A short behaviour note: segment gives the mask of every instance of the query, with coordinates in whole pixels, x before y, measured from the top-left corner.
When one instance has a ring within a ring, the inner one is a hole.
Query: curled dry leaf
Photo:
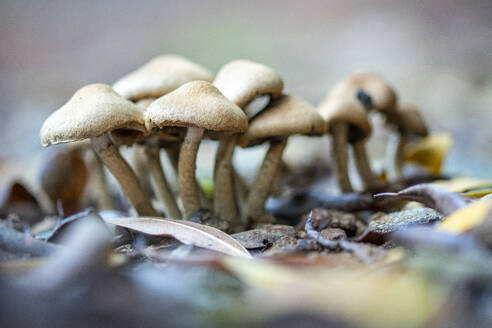
[[[226,233],[214,228],[196,223],[187,221],[149,217],[141,217],[135,218],[128,217],[124,218],[107,218],[104,220],[108,223],[133,230],[143,233],[156,236],[168,236],[176,239],[184,244],[191,244],[233,256],[251,258],[249,252],[237,241]]]
[[[457,210],[467,206],[467,201],[464,197],[457,193],[449,191],[437,185],[431,184],[419,184],[414,186],[404,189],[397,193],[382,193],[374,195],[375,199],[393,198],[403,200],[419,202],[426,206],[436,210],[445,216],[449,215]]]
[[[353,193],[346,193],[339,195],[335,195],[321,192],[307,191],[301,191],[284,197],[278,198],[269,198],[265,205],[266,210],[276,216],[291,218],[297,218],[315,208],[321,208],[338,210],[342,210],[348,212],[352,212],[366,210],[370,209],[373,204],[373,200],[371,196],[367,194]]]

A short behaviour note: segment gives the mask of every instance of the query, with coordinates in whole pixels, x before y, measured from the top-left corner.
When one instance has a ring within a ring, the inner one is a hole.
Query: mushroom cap
[[[250,122],[248,129],[245,134],[240,137],[239,144],[243,147],[248,147],[260,143],[264,140],[269,138],[287,136],[296,134],[317,135],[322,135],[325,131],[325,123],[314,107],[304,100],[294,95],[284,95],[275,100],[262,112]]]
[[[400,119],[401,129],[406,132],[414,135],[424,137],[428,135],[428,129],[417,107],[414,105],[406,103],[401,103],[399,106],[399,113]]]
[[[330,97],[336,97],[342,99],[357,99],[357,91],[362,90],[370,95],[373,104],[372,108],[384,113],[392,113],[396,112],[398,99],[396,92],[379,74],[369,72],[355,74],[337,84],[330,93]]]
[[[272,99],[280,97],[283,89],[283,81],[279,74],[273,69],[262,64],[246,60],[235,60],[223,66],[218,73],[213,83],[225,96],[237,105],[242,108],[256,97],[262,95],[270,94]]]
[[[147,109],[144,115],[146,127],[150,130],[155,127],[161,128],[166,126],[185,127],[199,127],[207,130],[218,131],[245,132],[248,126],[247,118],[241,109],[229,100],[215,87],[211,83],[203,81],[193,81],[185,84],[174,91],[155,100]]]
[[[350,100],[339,100],[328,97],[318,106],[318,112],[325,121],[327,125],[327,130],[329,131],[332,125],[336,123],[345,123],[349,125],[349,141],[352,142],[369,137],[372,132],[372,128],[368,119],[367,113],[361,103],[354,99]]]
[[[131,102],[118,95],[110,86],[103,84],[90,84],[78,90],[69,101],[49,116],[42,126],[40,134],[41,142],[43,146],[80,140],[97,136],[120,128],[131,129],[145,132],[143,113]]]
[[[139,110],[141,110],[143,114],[147,108],[156,98],[144,98],[135,102],[135,104]]]
[[[178,55],[162,55],[151,60],[136,70],[128,74],[116,82],[113,87],[119,94],[128,99],[135,100],[152,97],[157,98],[174,90],[185,83],[196,80],[212,81],[214,77],[209,70]]]

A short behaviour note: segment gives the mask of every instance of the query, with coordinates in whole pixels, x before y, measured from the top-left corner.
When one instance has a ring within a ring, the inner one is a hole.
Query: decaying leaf
[[[482,179],[466,177],[458,177],[449,180],[445,180],[435,181],[433,184],[439,185],[447,190],[454,192],[461,193],[467,197],[476,198],[480,198],[492,192],[492,181]]]
[[[259,316],[269,316],[297,309],[302,309],[326,315],[335,315],[351,322],[366,327],[419,327],[437,312],[443,300],[443,293],[424,276],[418,272],[390,266],[352,266],[348,269],[338,268],[328,268],[323,270],[319,267],[289,268],[266,261],[255,260],[246,262],[238,258],[225,258],[224,263],[230,272],[249,285],[262,293],[251,293],[252,303],[256,305],[254,313]]]
[[[442,219],[442,215],[430,208],[421,208],[417,209],[412,209],[389,213],[387,214],[383,213],[379,213],[370,218],[369,229],[372,231],[380,233],[387,233],[399,230],[401,230],[413,225],[418,225],[427,224],[438,221]]]
[[[461,233],[466,232],[483,222],[486,216],[492,209],[492,199],[486,199],[484,200],[480,200],[470,204],[470,205],[455,212],[451,215],[445,218],[442,223],[439,227],[439,229],[452,233]]]
[[[405,150],[406,155],[404,159],[408,162],[416,163],[429,169],[431,173],[438,174],[441,172],[443,164],[452,142],[452,139],[450,135],[446,133],[440,133],[438,134],[433,134],[421,140],[414,144],[409,144]]]
[[[19,181],[14,181],[4,190],[0,196],[0,216],[6,217],[10,214],[14,213],[20,216],[23,221],[29,224],[32,224],[42,220],[43,217],[41,208],[37,200],[27,188]]]
[[[127,217],[125,218],[107,218],[104,220],[108,223],[147,234],[157,236],[168,236],[176,239],[184,244],[191,244],[233,256],[238,256],[247,258],[251,258],[249,252],[237,241],[226,233],[214,228],[196,223],[187,221],[148,217],[139,217],[137,218]]]
[[[247,249],[251,249],[262,248],[270,244],[272,244],[281,237],[286,236],[295,237],[296,233],[295,229],[291,226],[285,225],[265,225],[260,228],[237,233],[231,236],[235,239],[240,243]]]
[[[79,209],[85,188],[88,181],[88,167],[83,159],[81,149],[74,147],[68,147],[60,151],[55,153],[45,162],[40,175],[40,184],[55,206],[60,200],[65,215],[70,215],[76,213]]]
[[[435,184],[420,184],[404,189],[397,193],[382,193],[374,195],[375,198],[393,198],[410,201],[415,201],[423,204],[426,206],[436,210],[445,216],[449,215],[457,210],[467,206],[467,202],[465,198],[459,194],[454,192],[451,192]]]

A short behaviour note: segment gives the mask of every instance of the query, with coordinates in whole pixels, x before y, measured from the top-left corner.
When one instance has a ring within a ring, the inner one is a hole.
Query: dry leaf
[[[429,169],[432,173],[436,174],[440,173],[446,156],[453,140],[450,135],[446,133],[440,133],[438,134],[433,134],[421,140],[414,144],[409,144],[405,150],[406,155],[405,157],[405,161],[419,164]]]
[[[466,199],[459,194],[454,192],[451,192],[435,184],[419,184],[414,186],[404,189],[397,193],[383,193],[374,195],[375,198],[392,198],[410,201],[415,201],[423,204],[426,206],[436,210],[446,216],[461,208],[466,207],[467,205]]]
[[[184,244],[191,244],[233,256],[238,256],[247,258],[251,258],[249,252],[237,241],[227,234],[217,229],[204,225],[187,221],[160,218],[146,217],[141,217],[135,218],[128,217],[124,218],[106,218],[105,222],[147,234],[157,236],[168,236],[176,239]]]
[[[336,316],[365,327],[419,327],[435,314],[442,303],[442,291],[437,288],[423,275],[418,272],[393,266],[364,266],[353,263],[349,269],[328,267],[324,269],[320,267],[290,268],[263,260],[244,261],[236,258],[227,258],[223,260],[228,270],[244,282],[257,289],[259,293],[251,293],[252,297],[258,296],[251,302],[258,307],[254,313],[259,316],[269,316],[294,310],[305,309],[317,313]]]
[[[483,200],[477,201],[462,209],[455,212],[451,215],[444,219],[438,229],[448,232],[453,233],[461,233],[466,232],[483,222],[486,216],[492,209],[492,199]]]

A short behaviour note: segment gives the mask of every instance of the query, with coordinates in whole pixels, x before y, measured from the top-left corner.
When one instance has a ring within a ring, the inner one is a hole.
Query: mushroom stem
[[[358,140],[352,144],[353,152],[356,166],[360,177],[366,189],[370,189],[379,185],[379,183],[370,166],[367,154],[364,140]]]
[[[116,147],[111,140],[107,133],[100,136],[91,138],[92,146],[102,161],[108,168],[120,185],[127,198],[140,216],[158,216],[158,214],[151,203],[140,184],[134,172],[121,155]]]
[[[234,187],[235,192],[238,206],[239,213],[240,213],[242,218],[242,216],[244,211],[243,209],[246,203],[249,191],[248,185],[247,184],[244,180],[242,176],[234,169],[234,166],[232,166]]]
[[[181,145],[178,167],[178,179],[181,197],[184,209],[184,216],[188,219],[192,217],[201,208],[199,187],[196,178],[196,159],[199,147],[204,131],[204,129],[196,127],[188,127],[185,138]]]
[[[132,150],[132,160],[135,173],[143,188],[147,193],[152,196],[152,191],[153,191],[151,182],[150,177],[148,173],[146,162],[145,148],[140,145],[133,145]]]
[[[271,141],[270,146],[266,154],[262,164],[258,172],[254,183],[249,193],[246,205],[245,214],[246,223],[253,222],[265,213],[264,205],[271,192],[281,160],[282,154],[286,145],[286,138],[279,141]]]
[[[177,219],[181,219],[181,213],[179,209],[174,196],[170,188],[162,167],[160,157],[160,148],[156,145],[146,145],[145,150],[146,155],[152,178],[153,185],[157,195],[161,201],[164,206],[166,214],[171,218]]]
[[[178,175],[179,152],[180,147],[178,143],[176,146],[172,146],[167,148],[165,148],[167,155],[174,169],[176,175]],[[199,188],[200,199],[201,207],[204,208],[211,208],[213,207],[213,203],[211,199],[207,195],[201,187],[202,186],[198,186]]]
[[[176,175],[178,174],[179,153],[179,148],[180,148],[178,143],[175,144],[177,145],[170,146],[165,148],[165,151],[174,170]]]
[[[347,152],[348,126],[344,123],[335,123],[331,128],[332,133],[333,137],[333,148],[334,155],[336,162],[336,166],[338,182],[341,191],[345,193],[349,192],[353,192],[353,188],[350,181],[348,170],[348,156]]]
[[[388,172],[388,176],[390,180],[398,179],[403,176],[403,172],[402,172],[405,154],[404,153],[405,148],[408,141],[408,137],[406,133],[400,132],[392,136],[388,143],[386,153],[386,165]]]
[[[104,165],[99,157],[95,151],[92,155],[92,166],[94,170],[93,179],[95,186],[95,198],[97,205],[97,209],[100,211],[106,210],[110,210],[114,208],[110,193],[105,171],[104,170]]]
[[[216,156],[214,178],[214,212],[222,219],[231,222],[237,221],[238,210],[233,177],[232,159],[237,139],[237,134],[232,135],[224,138],[220,141]]]

